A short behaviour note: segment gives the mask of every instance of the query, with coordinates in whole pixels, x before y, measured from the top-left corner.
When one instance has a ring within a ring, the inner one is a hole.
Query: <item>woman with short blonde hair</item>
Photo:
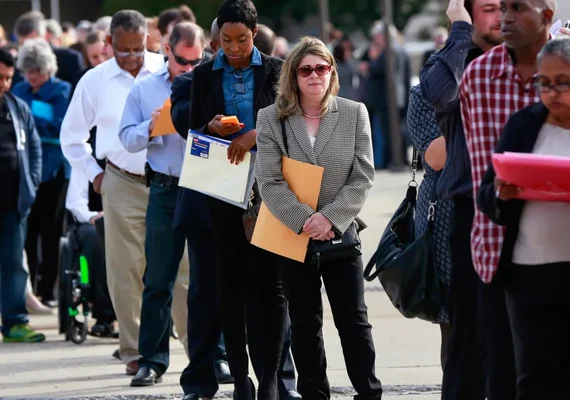
[[[306,399],[330,399],[330,388],[326,374],[326,360],[322,335],[323,309],[320,289],[323,281],[340,337],[348,374],[360,399],[381,399],[382,387],[374,372],[375,352],[364,296],[363,271],[359,245],[358,232],[367,226],[358,217],[374,180],[370,124],[367,110],[363,104],[338,97],[339,83],[334,59],[323,42],[316,38],[305,37],[292,49],[282,68],[275,104],[259,111],[257,121],[257,152],[255,173],[261,196],[271,213],[294,232],[307,234],[312,239],[304,263],[276,256],[275,262],[282,276],[289,305],[292,330],[292,350],[299,375],[298,392]],[[283,156],[325,168],[317,207],[314,211],[309,205],[301,203],[283,178],[281,161]],[[337,240],[349,237],[354,245],[348,253],[330,255],[326,260],[316,248],[333,239]]]

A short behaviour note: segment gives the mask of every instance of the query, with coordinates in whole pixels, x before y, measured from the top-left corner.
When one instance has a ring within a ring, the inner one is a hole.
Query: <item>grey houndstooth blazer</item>
[[[328,111],[321,121],[313,150],[301,111],[286,120],[285,124],[290,158],[300,161],[324,167],[324,173],[317,210],[329,219],[337,230],[343,234],[355,220],[363,230],[366,226],[357,216],[364,204],[374,180],[375,174],[372,155],[371,132],[368,112],[364,104],[341,98],[335,97],[330,100]],[[281,124],[277,116],[276,106],[273,105],[259,111],[257,122],[257,153],[255,171],[261,197],[273,215],[295,232],[300,233],[305,222],[314,212],[308,205],[300,203],[284,181],[281,170],[281,157],[286,154],[281,131]]]

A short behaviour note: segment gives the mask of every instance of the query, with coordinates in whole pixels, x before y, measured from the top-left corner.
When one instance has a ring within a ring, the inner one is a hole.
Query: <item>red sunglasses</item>
[[[298,68],[297,69],[297,74],[302,77],[308,77],[314,72],[316,72],[318,76],[323,76],[327,74],[331,71],[332,67],[331,65],[327,65],[319,64],[314,67],[314,68],[308,65],[302,66]]]

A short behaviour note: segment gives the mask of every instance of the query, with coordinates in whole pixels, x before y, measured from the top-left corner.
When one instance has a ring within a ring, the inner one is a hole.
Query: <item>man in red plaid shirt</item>
[[[461,104],[465,135],[470,159],[474,199],[490,162],[492,154],[506,124],[512,114],[527,106],[541,101],[534,84],[537,72],[536,59],[539,52],[550,37],[550,28],[556,8],[556,0],[501,0],[501,33],[506,43],[496,47],[471,63],[464,74],[460,89]],[[472,256],[475,268],[485,286],[481,293],[482,315],[490,332],[483,333],[484,354],[493,355],[486,362],[486,366],[501,363],[499,371],[507,371],[514,368],[513,346],[504,294],[504,288],[499,279],[493,280],[497,272],[503,241],[504,229],[496,225],[476,208],[471,237]]]

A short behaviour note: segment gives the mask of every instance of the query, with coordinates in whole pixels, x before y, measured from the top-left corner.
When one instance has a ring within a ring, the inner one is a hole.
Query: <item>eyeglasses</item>
[[[298,68],[297,69],[297,74],[302,77],[308,77],[314,72],[316,72],[318,76],[323,76],[327,74],[331,71],[332,67],[331,65],[318,64],[314,68],[308,65],[302,66]]]
[[[558,93],[565,93],[569,91],[570,91],[570,81],[568,82],[564,82],[553,84],[548,84],[540,82],[536,82],[535,85],[536,89],[541,93],[545,94],[551,92],[549,91],[553,90]]]
[[[122,58],[126,58],[131,56],[139,58],[144,56],[146,51],[145,50],[141,51],[137,51],[123,52],[119,51],[114,47],[113,47],[115,51],[114,52],[116,57]]]
[[[233,74],[234,78],[238,80],[239,81],[234,84],[234,88],[238,94],[244,94],[246,93],[245,89],[245,85],[243,82],[243,72],[240,70],[235,70],[231,73]]]
[[[183,66],[191,65],[191,66],[195,67],[200,64],[203,60],[203,58],[193,59],[195,60],[189,60],[181,57],[176,54],[173,49],[173,46],[171,46],[171,51],[175,61],[180,65]]]

